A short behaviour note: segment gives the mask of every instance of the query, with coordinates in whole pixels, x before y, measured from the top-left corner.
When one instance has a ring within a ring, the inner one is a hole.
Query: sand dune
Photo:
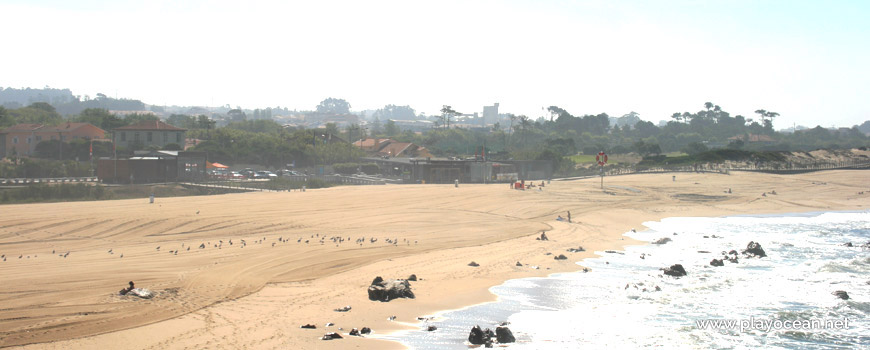
[[[411,326],[415,318],[435,311],[491,300],[487,288],[507,279],[578,269],[574,262],[591,255],[593,250],[618,249],[629,242],[620,235],[646,221],[665,217],[837,210],[866,210],[870,205],[870,171],[836,171],[786,176],[747,173],[721,174],[678,174],[676,183],[669,174],[608,177],[602,191],[597,179],[552,182],[540,191],[514,191],[506,185],[403,185],[344,187],[303,192],[231,194],[205,197],[158,198],[154,205],[148,199],[0,206],[0,252],[7,260],[0,263],[0,345],[66,349],[111,348],[121,346],[140,349],[199,348],[401,348],[399,344],[356,338],[325,342],[318,339],[328,330],[372,327],[376,334]],[[413,272],[424,280],[412,284],[418,299],[382,303],[367,301],[365,288],[374,277],[405,278]],[[150,301],[117,295],[129,280],[158,294]],[[570,209],[574,224],[553,220]],[[588,252],[566,254],[565,249],[582,245]],[[533,238],[545,230],[551,240],[543,243]],[[569,255],[569,261],[555,261],[548,253]],[[354,308],[345,314],[331,311],[347,304]],[[298,329],[304,323],[318,324],[318,330]],[[541,268],[515,267],[516,261]],[[482,265],[476,268],[466,266],[472,259]],[[396,323],[386,320],[396,314]],[[774,189],[778,194],[761,195]],[[327,321],[336,326],[322,328]]]

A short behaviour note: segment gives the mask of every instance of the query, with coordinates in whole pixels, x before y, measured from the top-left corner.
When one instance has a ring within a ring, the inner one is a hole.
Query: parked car
[[[229,174],[229,178],[232,179],[244,179],[245,177],[246,176],[236,171],[231,171]]]
[[[253,178],[253,176],[255,172],[253,169],[249,168],[246,168],[238,172],[245,177],[249,178]]]
[[[277,175],[269,171],[256,171],[254,174],[253,178],[258,179],[272,179],[277,178]]]

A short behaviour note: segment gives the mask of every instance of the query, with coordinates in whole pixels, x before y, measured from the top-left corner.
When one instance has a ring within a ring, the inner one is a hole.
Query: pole
[[[316,130],[314,129],[312,129],[313,139],[313,146],[314,152],[313,156],[314,170],[314,174],[316,177],[317,172],[316,155]]]
[[[603,165],[601,165],[600,168],[601,185],[601,189],[603,189],[603,182],[604,174]]]

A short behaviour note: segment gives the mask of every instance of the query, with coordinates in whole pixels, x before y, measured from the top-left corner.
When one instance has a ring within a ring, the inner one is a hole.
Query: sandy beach
[[[711,216],[841,210],[867,210],[870,206],[870,172],[855,170],[783,175],[738,172],[726,174],[667,173],[607,177],[601,190],[598,178],[568,181],[552,181],[540,190],[514,191],[506,184],[348,186],[302,192],[232,194],[196,197],[158,198],[153,205],[146,199],[0,206],[0,277],[0,346],[30,349],[84,349],[105,348],[150,349],[402,349],[402,345],[364,336],[325,341],[319,339],[326,332],[348,333],[352,328],[371,327],[375,335],[420,326],[415,318],[495,299],[487,289],[508,279],[537,276],[582,269],[575,263],[600,251],[641,243],[622,237],[626,231],[643,229],[642,222],[677,216]],[[405,278],[414,273],[422,280],[410,283],[417,298],[382,302],[369,301],[365,290],[375,277]],[[157,294],[150,301],[117,294],[130,281]],[[570,210],[573,223],[555,220],[560,215],[565,217]],[[567,248],[585,247],[586,252],[568,253]],[[315,324],[317,329],[300,329],[302,324]],[[544,231],[550,241],[535,240]],[[553,260],[559,253],[568,256],[568,260]],[[351,305],[347,313],[332,310]],[[467,266],[473,260],[481,266]]]

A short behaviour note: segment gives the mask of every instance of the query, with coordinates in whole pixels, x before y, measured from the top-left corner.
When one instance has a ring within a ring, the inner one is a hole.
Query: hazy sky
[[[634,110],[645,120],[667,120],[673,112],[699,111],[708,100],[732,113],[754,118],[754,110],[761,108],[781,113],[774,123],[777,129],[793,125],[851,126],[870,119],[870,27],[870,1],[729,0],[725,1],[448,1],[258,1],[180,1],[1,0],[0,7],[3,51],[0,55],[0,87],[68,88],[78,95],[102,93],[158,105],[229,105],[252,109],[278,106],[310,110],[326,97],[346,98],[355,110],[380,108],[387,104],[408,105],[420,112],[435,114],[445,103],[464,113],[481,112],[484,105],[500,102],[500,111],[536,117],[546,114],[542,107],[557,105],[576,115],[604,113],[617,117]]]

